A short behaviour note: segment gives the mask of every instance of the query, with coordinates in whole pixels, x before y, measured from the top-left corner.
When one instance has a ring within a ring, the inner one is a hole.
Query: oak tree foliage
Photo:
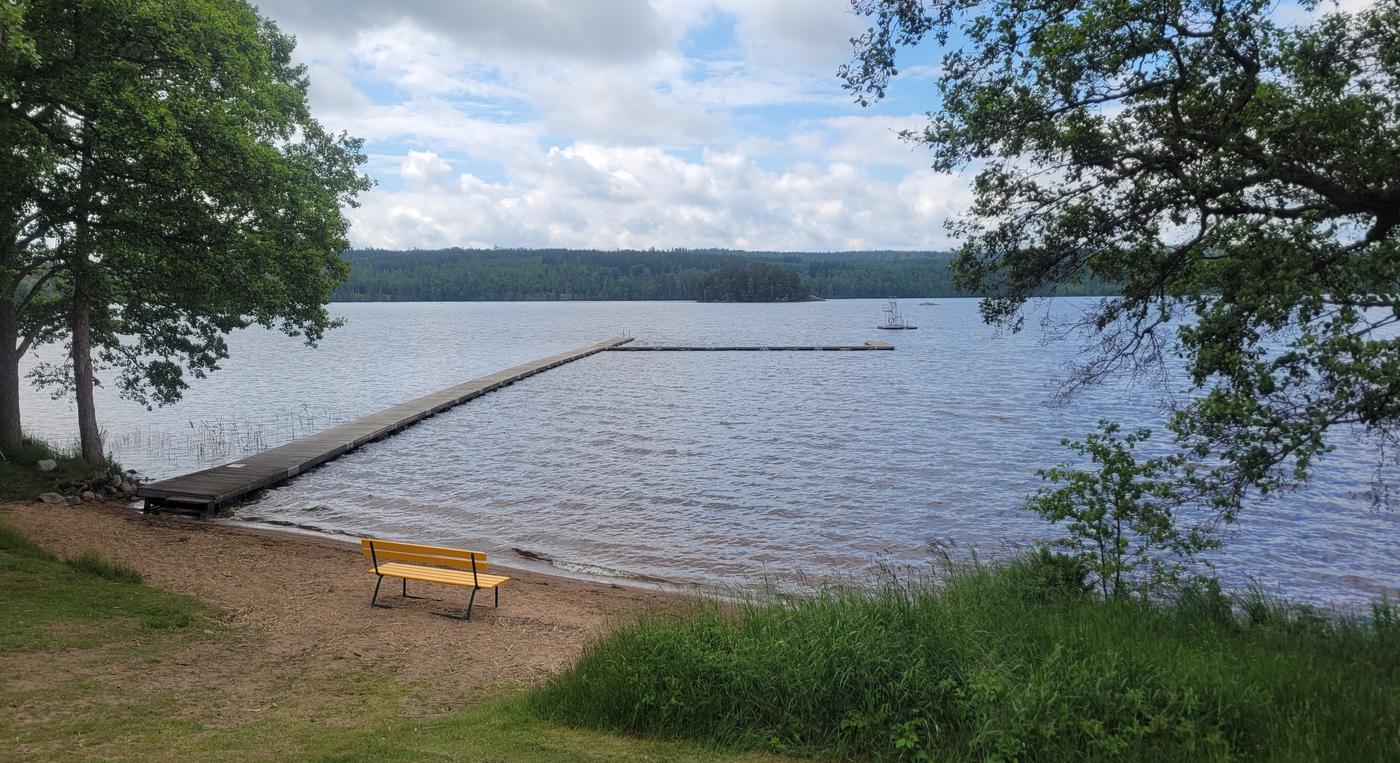
[[[255,322],[315,341],[332,325],[323,304],[346,270],[339,256],[349,243],[342,209],[371,184],[357,169],[365,161],[359,140],[329,133],[309,114],[306,69],[292,60],[294,41],[243,0],[24,0],[5,4],[0,19],[0,129],[7,180],[0,201],[0,447],[18,438],[17,359],[37,343],[65,342],[69,361],[40,367],[37,379],[76,391],[83,451],[89,460],[102,456],[91,392],[97,369],[110,368],[122,393],[146,404],[164,404],[179,399],[190,375],[201,377],[228,355],[225,335]]]
[[[1351,14],[1315,0],[1291,8],[1268,0],[999,0],[854,0],[853,8],[873,22],[840,74],[856,100],[866,104],[883,96],[902,48],[924,44],[944,46],[936,106],[923,130],[906,135],[930,148],[934,170],[975,172],[974,203],[950,226],[962,245],[953,266],[965,289],[995,293],[981,304],[986,321],[1019,330],[1028,296],[1088,277],[1121,283],[1122,298],[1103,299],[1084,321],[1094,351],[1072,373],[1067,389],[1117,375],[1155,373],[1180,361],[1194,391],[1178,406],[1171,425],[1186,454],[1217,465],[1210,486],[1228,514],[1251,488],[1266,491],[1299,483],[1333,438],[1360,432],[1393,453],[1400,421],[1400,130],[1400,0],[1379,0]],[[1380,476],[1395,464],[1382,457]]]

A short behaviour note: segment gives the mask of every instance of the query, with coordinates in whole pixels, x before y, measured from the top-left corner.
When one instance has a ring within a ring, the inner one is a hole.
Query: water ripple
[[[544,564],[581,574],[623,574],[641,579],[741,582],[767,572],[861,572],[875,562],[923,564],[933,542],[991,553],[1047,536],[1052,530],[1019,506],[1038,483],[1034,471],[1061,460],[1060,437],[1083,435],[1101,417],[1161,428],[1160,395],[1150,389],[1097,389],[1062,407],[1046,407],[1052,381],[1075,354],[1073,344],[1042,344],[1034,333],[996,338],[980,323],[972,300],[940,300],[936,307],[912,307],[921,330],[893,336],[894,353],[604,353],[512,385],[308,473],[241,510],[243,515],[349,534],[374,534],[485,549],[519,564]],[[102,419],[127,464],[157,477],[194,469],[299,436],[299,432],[633,328],[643,343],[857,343],[872,338],[877,301],[836,301],[799,305],[701,305],[686,303],[560,303],[335,305],[348,324],[313,351],[262,330],[236,334],[229,367],[194,387],[186,402],[151,414],[102,392]],[[1365,442],[1341,438],[1307,490],[1251,504],[1215,561],[1228,583],[1249,581],[1325,605],[1359,606],[1382,593],[1400,591],[1400,517],[1370,509],[1365,496],[1377,455]],[[31,394],[24,401],[27,422],[50,437],[72,431],[67,404]],[[1081,310],[1083,301],[1060,300],[1054,309]]]

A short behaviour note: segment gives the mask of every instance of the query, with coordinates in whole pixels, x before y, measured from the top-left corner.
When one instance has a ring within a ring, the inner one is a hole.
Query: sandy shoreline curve
[[[173,662],[164,679],[179,685],[250,683],[250,691],[266,690],[289,671],[335,671],[350,665],[373,668],[425,687],[430,694],[450,703],[486,687],[534,684],[569,667],[591,641],[619,620],[680,605],[687,597],[677,593],[492,566],[513,579],[502,588],[500,609],[478,605],[468,622],[436,617],[433,613],[461,613],[469,593],[466,589],[410,583],[410,592],[428,599],[402,599],[399,585],[385,584],[387,610],[368,604],[375,580],[354,541],[285,530],[142,513],[119,504],[66,506],[0,504],[0,517],[51,552],[67,559],[92,550],[138,571],[147,584],[195,597],[227,613],[231,632],[248,636],[192,645],[183,673]]]

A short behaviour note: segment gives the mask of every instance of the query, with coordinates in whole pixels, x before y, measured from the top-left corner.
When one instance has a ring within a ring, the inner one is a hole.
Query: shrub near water
[[[114,476],[124,478],[120,465],[113,461],[98,465],[87,464],[77,453],[31,437],[25,437],[19,448],[9,451],[0,451],[0,501],[28,501],[42,493],[85,482],[106,480]],[[37,466],[40,461],[52,459],[56,467],[51,471],[43,471]]]
[[[1217,592],[1197,591],[1168,606],[1103,600],[1075,593],[1045,594],[1021,564],[959,573],[943,587],[887,585],[876,591],[836,593],[766,604],[705,604],[686,617],[655,617],[624,627],[592,648],[572,671],[534,693],[532,705],[547,718],[598,728],[809,755],[891,759],[1333,759],[1360,760],[1400,759],[1400,648],[1393,616],[1354,621],[1283,619],[1257,625],[1239,621]]]

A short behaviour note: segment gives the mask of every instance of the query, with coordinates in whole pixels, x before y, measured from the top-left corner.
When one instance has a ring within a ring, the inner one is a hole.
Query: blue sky
[[[613,0],[605,3],[574,0],[446,0],[390,4],[360,0],[270,0],[260,10],[298,38],[298,57],[310,67],[312,109],[325,126],[366,138],[370,173],[379,183],[350,214],[354,245],[396,248],[459,246],[706,247],[794,250],[946,248],[943,220],[966,204],[968,177],[934,174],[924,151],[895,137],[898,129],[919,128],[935,103],[936,50],[913,51],[885,102],[863,110],[841,89],[835,70],[851,55],[848,39],[866,26],[841,0]]]

